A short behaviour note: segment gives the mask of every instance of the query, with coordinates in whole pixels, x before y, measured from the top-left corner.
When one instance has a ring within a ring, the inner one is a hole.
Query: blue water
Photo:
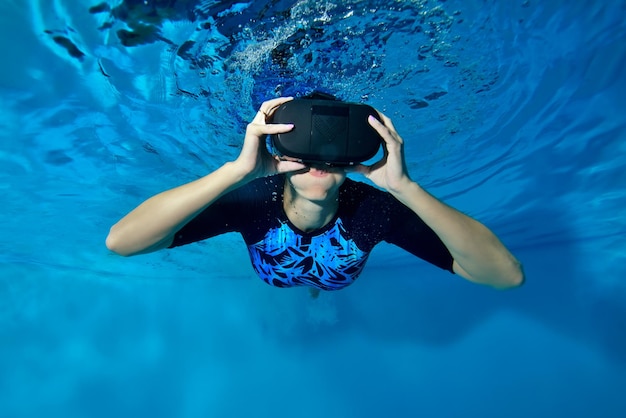
[[[416,417],[626,417],[626,77],[626,1],[417,1],[377,2],[278,1],[231,4],[205,0],[109,2],[108,7],[79,0],[20,0],[0,3],[2,65],[0,71],[0,417]],[[277,95],[305,93],[317,88],[380,108],[390,116],[406,142],[407,161],[413,178],[435,195],[491,227],[524,264],[528,282],[520,289],[501,292],[471,284],[423,263],[391,246],[378,246],[359,280],[347,289],[311,299],[305,289],[273,289],[255,278],[240,237],[229,235],[171,251],[130,258],[111,255],[103,244],[109,227],[134,206],[155,193],[202,176],[238,154],[246,124],[262,101]]]

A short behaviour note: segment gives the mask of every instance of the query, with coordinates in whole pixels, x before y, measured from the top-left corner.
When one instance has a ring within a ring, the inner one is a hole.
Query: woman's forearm
[[[499,288],[504,288],[518,286],[523,283],[524,277],[521,265],[492,232],[482,224],[440,201],[431,195],[414,182],[409,182],[399,191],[393,193],[395,197],[412,210],[428,225],[432,228],[444,243],[454,258],[454,269],[456,273],[471,281]]]
[[[173,238],[173,234],[181,228],[200,212],[225,193],[242,185],[248,180],[233,163],[228,163],[206,176],[192,182],[158,194],[145,201],[112,226],[105,243],[109,249],[121,255],[127,256],[154,251],[169,246]]]
[[[278,98],[264,102],[252,122],[247,125],[244,143],[239,156],[235,161],[226,164],[212,173],[195,181],[159,194],[145,201],[112,227],[106,240],[106,244],[109,249],[121,255],[132,255],[154,251],[169,246],[172,242],[174,234],[203,210],[224,194],[239,187],[256,178],[304,168],[301,163],[290,161],[279,161],[271,156],[265,145],[265,138],[270,135],[288,132],[293,129],[293,124],[268,124],[274,111],[292,98]]]

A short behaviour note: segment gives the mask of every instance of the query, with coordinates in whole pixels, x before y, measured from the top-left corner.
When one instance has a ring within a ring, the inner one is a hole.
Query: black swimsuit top
[[[338,210],[334,219],[321,229],[307,233],[300,230],[290,222],[284,210],[282,198],[285,176],[279,175],[256,180],[223,196],[185,225],[175,236],[171,247],[179,246],[228,232],[240,232],[246,242],[253,267],[258,275],[268,284],[279,287],[307,285],[326,290],[336,290],[350,285],[360,274],[373,247],[381,241],[392,243],[441,268],[452,271],[452,256],[436,234],[413,212],[389,194],[366,184],[346,179],[340,189]]]

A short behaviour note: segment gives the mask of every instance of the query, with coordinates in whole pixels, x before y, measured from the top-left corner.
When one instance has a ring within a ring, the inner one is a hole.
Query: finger
[[[388,121],[391,126],[391,128],[380,121],[373,116],[368,116],[367,120],[372,128],[376,131],[385,142],[386,147],[392,146],[393,147],[400,145],[402,145],[403,141],[395,130],[393,130],[393,125],[389,119]]]
[[[362,164],[357,164],[352,166],[345,168],[346,173],[358,173],[363,175],[366,176],[370,173],[371,169],[371,166],[369,166]]]
[[[396,142],[396,140],[387,126],[373,116],[371,114],[368,118],[369,125],[374,128],[385,142],[387,145],[392,144]]]
[[[248,125],[247,132],[248,134],[252,134],[259,137],[263,136],[289,132],[294,128],[294,124],[273,124],[257,123],[253,122]]]
[[[276,161],[286,161],[293,162],[302,163],[302,160],[297,158],[286,156],[276,156],[274,157],[278,160]]]
[[[389,130],[395,133],[397,133],[395,128],[391,119],[383,113],[377,110],[376,110],[382,120],[383,124],[387,127],[389,128]]]
[[[293,97],[282,97],[263,102],[260,107],[260,108],[255,117],[255,121],[262,122],[260,121],[266,122],[270,119],[277,108],[283,104],[289,101],[293,100]]]
[[[294,161],[282,160],[275,158],[277,162],[276,163],[276,171],[279,173],[294,172],[292,171],[306,170],[307,166],[302,163]]]
[[[260,105],[260,109],[266,113],[270,112],[284,103],[293,100],[293,97],[278,97],[280,98],[273,99],[263,102],[261,106]]]

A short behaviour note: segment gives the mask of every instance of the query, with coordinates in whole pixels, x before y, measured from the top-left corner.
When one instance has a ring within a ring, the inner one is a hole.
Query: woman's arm
[[[414,182],[409,182],[402,188],[391,192],[396,198],[419,216],[439,237],[444,243],[454,258],[453,266],[454,272],[471,281],[499,288],[517,287],[523,283],[524,277],[520,264],[493,233],[481,223],[443,203],[431,195]]]
[[[128,256],[151,252],[167,247],[172,243],[174,234],[188,222],[222,195],[235,188],[245,184],[245,176],[238,170],[233,162],[224,165],[210,174],[195,181],[158,194],[145,201],[125,216],[111,228],[105,244],[112,251],[121,255]]]
[[[436,233],[446,246],[454,258],[453,268],[456,273],[471,281],[499,288],[515,287],[523,284],[524,276],[521,265],[492,232],[482,224],[466,215],[443,203],[425,191],[408,176],[403,151],[403,141],[396,131],[390,119],[381,114],[384,125],[371,116],[369,122],[385,141],[385,154],[382,160],[371,166],[359,166],[358,170],[379,186],[384,188],[415,213]]]
[[[112,227],[106,240],[106,247],[118,254],[127,256],[151,252],[167,247],[172,243],[174,234],[198,214],[224,194],[241,186],[256,178],[303,168],[301,163],[275,160],[265,148],[265,138],[268,134],[283,133],[292,129],[293,125],[266,124],[266,120],[280,104],[291,98],[280,98],[263,103],[254,120],[248,125],[241,153],[235,161],[227,163],[208,175],[192,182],[158,194],[145,201],[129,213]]]

